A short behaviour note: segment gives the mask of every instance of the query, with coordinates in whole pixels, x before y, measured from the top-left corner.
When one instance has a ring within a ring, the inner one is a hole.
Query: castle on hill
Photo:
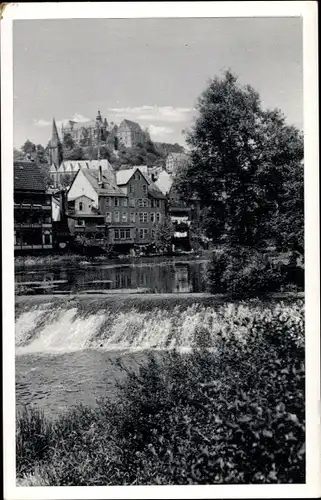
[[[61,133],[63,141],[69,136],[75,144],[82,146],[98,145],[104,143],[109,139],[110,140],[117,138],[117,142],[130,149],[140,143],[145,143],[149,138],[148,134],[144,132],[138,123],[125,119],[118,126],[112,122],[108,123],[106,118],[103,118],[99,110],[95,120],[84,122],[80,122],[69,120],[61,129]]]

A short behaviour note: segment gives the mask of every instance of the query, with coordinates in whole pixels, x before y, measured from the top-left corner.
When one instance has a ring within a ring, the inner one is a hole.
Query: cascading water
[[[16,355],[43,353],[62,353],[90,349],[119,350],[162,349],[180,348],[184,350],[188,349],[193,345],[195,333],[199,324],[209,323],[208,318],[215,316],[214,310],[198,309],[195,305],[189,306],[183,311],[176,307],[170,311],[165,309],[158,308],[148,311],[140,312],[134,309],[115,312],[107,307],[92,314],[85,314],[72,305],[58,306],[48,303],[46,307],[34,306],[29,311],[23,311],[16,319]]]

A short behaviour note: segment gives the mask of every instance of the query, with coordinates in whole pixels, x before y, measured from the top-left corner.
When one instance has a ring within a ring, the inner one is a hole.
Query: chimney
[[[102,178],[102,167],[103,166],[99,165],[98,170],[98,183],[101,187],[103,183]]]

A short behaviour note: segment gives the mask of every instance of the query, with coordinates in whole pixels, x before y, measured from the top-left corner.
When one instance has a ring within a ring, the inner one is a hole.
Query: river
[[[205,272],[208,261],[204,259],[193,260],[183,257],[128,259],[124,262],[91,263],[85,261],[76,265],[71,264],[58,266],[45,266],[17,268],[15,274],[16,284],[23,286],[24,294],[106,293],[117,290],[127,290],[153,293],[202,292],[206,290]]]
[[[90,294],[112,295],[117,292],[119,297],[126,293],[173,294],[173,298],[178,295],[206,291],[206,273],[207,261],[199,259],[181,258],[149,259],[93,264],[86,262],[76,265],[27,267],[16,269],[16,283],[23,286],[24,294],[48,296],[48,302],[31,303],[16,315],[16,405],[18,411],[25,405],[32,405],[43,409],[48,416],[55,417],[62,411],[77,403],[94,405],[97,398],[104,397],[115,398],[116,382],[124,379],[127,370],[136,370],[145,360],[149,351],[165,352],[167,348],[178,347],[186,350],[192,345],[196,321],[202,319],[190,305],[178,319],[175,309],[170,311],[157,308],[149,311],[129,310],[122,309],[116,313],[113,306],[101,306],[92,314],[80,314],[77,308],[67,302],[70,294],[88,295],[88,299],[98,303]],[[50,299],[55,295],[65,294],[67,299],[59,307]],[[173,330],[180,321],[180,335],[175,337]]]

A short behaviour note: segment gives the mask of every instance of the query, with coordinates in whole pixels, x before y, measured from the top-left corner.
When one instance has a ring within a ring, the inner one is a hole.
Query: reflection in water
[[[128,289],[140,291],[147,291],[153,293],[194,292],[206,292],[205,278],[207,261],[188,261],[184,262],[166,261],[151,263],[145,263],[141,261],[137,264],[112,265],[96,265],[80,266],[72,268],[45,268],[35,271],[16,271],[16,282],[23,286],[26,294],[31,294],[92,292],[103,292],[109,290],[123,290]]]

